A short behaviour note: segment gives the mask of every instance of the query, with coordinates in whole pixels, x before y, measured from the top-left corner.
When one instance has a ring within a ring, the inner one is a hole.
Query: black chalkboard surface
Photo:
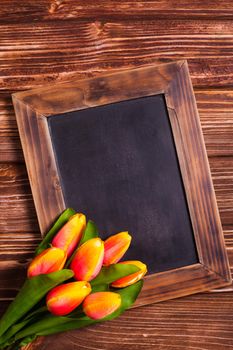
[[[103,238],[121,231],[128,230],[133,236],[131,248],[124,259],[140,259],[148,265],[149,273],[154,273],[197,263],[198,259],[187,203],[172,133],[164,97],[160,94],[77,111],[49,117],[49,128],[66,205],[86,214],[88,218],[95,221]]]

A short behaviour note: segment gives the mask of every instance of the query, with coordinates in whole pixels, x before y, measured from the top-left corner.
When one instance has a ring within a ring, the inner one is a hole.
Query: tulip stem
[[[18,332],[30,322],[34,320],[40,315],[46,312],[47,313],[49,314],[46,306],[44,306],[27,315],[26,316],[23,320],[22,318],[20,322],[13,325],[0,337],[0,344],[9,343],[11,343],[10,339],[14,337],[14,335]]]

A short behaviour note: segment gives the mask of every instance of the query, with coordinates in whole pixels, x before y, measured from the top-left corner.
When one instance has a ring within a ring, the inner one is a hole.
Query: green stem
[[[3,316],[0,321],[0,337],[12,326],[17,322],[27,315],[30,310],[42,300],[49,290],[50,290],[61,283],[73,277],[73,272],[70,270],[61,270],[46,275],[42,275],[36,276],[26,280],[23,286],[12,303],[9,306],[7,310]]]
[[[18,332],[30,322],[35,320],[38,319],[38,315],[45,314],[43,313],[48,313],[47,307],[45,306],[43,306],[33,312],[29,314],[23,319],[18,323],[11,326],[0,338],[0,345],[2,344],[11,343],[10,339]]]

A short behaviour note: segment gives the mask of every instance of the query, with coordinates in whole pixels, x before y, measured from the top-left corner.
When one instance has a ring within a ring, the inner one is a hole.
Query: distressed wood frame
[[[147,276],[142,292],[136,303],[136,306],[152,303],[225,286],[231,283],[231,278],[222,229],[201,128],[194,95],[186,60],[149,67],[129,70],[109,75],[77,81],[61,83],[28,91],[13,94],[13,100],[21,141],[41,231],[43,235],[55,219],[65,208],[65,204],[58,174],[47,121],[48,116],[64,113],[145,96],[164,94],[185,190],[199,259],[199,263]]]

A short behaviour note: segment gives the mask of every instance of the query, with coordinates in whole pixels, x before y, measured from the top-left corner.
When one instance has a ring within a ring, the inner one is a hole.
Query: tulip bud
[[[84,214],[79,213],[72,216],[71,217],[68,221],[59,231],[53,239],[52,242],[52,246],[62,249],[67,252],[67,256],[70,257],[76,247],[81,239],[84,230],[86,226],[86,218]]]
[[[90,294],[84,301],[83,306],[83,310],[84,312],[89,318],[97,320],[106,317],[111,314],[119,308],[121,304],[121,297],[118,293],[110,292],[95,292],[97,293]]]
[[[53,314],[59,316],[63,316],[68,314],[80,305],[85,298],[91,291],[91,287],[89,283],[85,281],[79,282],[71,282],[66,284],[60,285],[54,288],[47,294],[46,301],[47,306],[49,311]]]
[[[133,238],[127,233],[129,232],[122,232],[112,236],[105,240],[104,245],[104,250],[105,250],[104,254],[104,258],[103,265],[108,266],[108,265],[117,263],[122,257],[128,249],[131,242],[131,238]]]
[[[127,286],[131,285],[135,283],[143,277],[147,272],[147,266],[143,263],[139,261],[124,261],[119,263],[120,264],[127,264],[134,265],[140,269],[140,270],[134,273],[127,276],[121,278],[115,281],[111,284],[112,287],[119,288],[123,288]]]
[[[75,276],[74,277],[78,280],[85,281],[89,281],[95,278],[99,272],[102,266],[104,254],[104,246],[103,241],[99,238],[94,238],[87,241],[82,245],[78,249],[71,263],[71,268],[73,271]]]
[[[42,274],[46,274],[57,271],[62,269],[65,263],[66,259],[66,254],[62,249],[54,247],[52,247],[45,250],[34,258],[30,264],[28,268],[27,275],[30,278],[34,276]]]

